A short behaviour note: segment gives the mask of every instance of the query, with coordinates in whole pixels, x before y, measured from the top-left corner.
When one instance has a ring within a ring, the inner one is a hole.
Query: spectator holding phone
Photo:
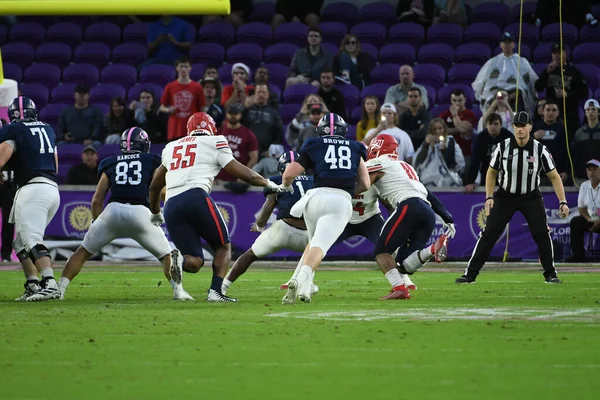
[[[499,115],[501,119],[501,127],[507,129],[511,132],[513,132],[512,123],[514,113],[507,100],[508,96],[507,92],[503,90],[498,91],[495,99],[491,101],[482,117],[480,119],[477,126],[477,132],[481,132],[484,128],[484,122],[488,120],[489,115],[495,113]]]

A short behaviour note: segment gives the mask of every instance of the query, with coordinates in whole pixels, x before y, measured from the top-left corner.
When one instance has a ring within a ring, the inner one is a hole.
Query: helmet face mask
[[[24,120],[37,120],[38,116],[37,108],[34,102],[30,98],[23,96],[19,96],[10,103],[8,110],[8,114],[10,122],[14,122]]]
[[[288,151],[281,155],[278,161],[278,165],[277,170],[282,176],[286,168],[290,163],[295,161],[299,156],[296,152],[292,151]]]
[[[120,145],[121,152],[125,154],[132,153],[149,153],[151,144],[148,134],[142,129],[138,127],[134,127],[125,130],[121,136]]]
[[[197,112],[191,116],[188,120],[187,125],[187,136],[201,135],[212,136],[217,134],[217,129],[216,124],[213,118],[208,114],[204,112]]]
[[[345,136],[348,130],[348,126],[346,122],[339,115],[332,113],[326,113],[321,119],[316,127],[316,131],[319,136],[325,136],[330,135],[346,137]]]
[[[383,155],[388,155],[392,156],[397,157],[397,153],[398,143],[394,137],[388,134],[380,134],[372,140],[368,148],[368,159],[373,159],[379,157]]]

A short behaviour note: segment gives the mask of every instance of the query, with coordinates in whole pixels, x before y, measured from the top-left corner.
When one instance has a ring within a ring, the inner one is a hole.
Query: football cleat
[[[476,282],[474,278],[469,277],[465,275],[463,275],[455,280],[455,283],[458,284],[473,284]]]
[[[26,298],[26,301],[41,301],[52,300],[61,298],[61,293],[58,287],[58,285],[54,278],[43,278],[41,284],[42,289],[36,293]]]
[[[190,301],[194,301],[195,299],[184,290],[182,289],[178,290],[176,290],[174,291],[173,300]]]
[[[212,289],[209,289],[206,302],[238,302],[238,300],[234,298],[229,297],[223,294],[222,293]]]
[[[405,299],[409,299],[412,297],[411,296],[409,292],[404,285],[400,285],[393,288],[388,295],[381,297],[380,300],[392,300]]]
[[[183,268],[182,270],[183,258],[178,250],[176,249],[171,252],[171,263],[169,271],[170,271],[171,278],[175,283],[180,285],[182,282]]]
[[[41,290],[38,280],[28,280],[24,285],[25,290],[23,294],[19,297],[14,300],[16,301],[24,301],[29,297],[37,293]]]
[[[545,279],[545,283],[550,284],[561,284],[562,282],[559,278],[555,277],[550,277],[552,278],[547,278]]]
[[[295,304],[295,302],[298,296],[298,283],[296,279],[292,279],[288,282],[287,287],[287,292],[282,299],[282,305],[290,305]]]
[[[319,288],[317,285],[313,283],[312,288],[312,293],[313,295],[318,293],[319,292]],[[283,284],[278,288],[281,290],[287,290],[288,288],[288,282],[287,282]]]
[[[401,277],[403,281],[406,288],[406,289],[411,290],[417,290],[417,286],[411,281],[410,277],[406,274],[401,274]]]
[[[434,244],[434,249],[433,253],[434,253],[435,260],[437,263],[441,263],[446,259],[447,255],[447,251],[448,237],[444,234],[442,234]]]
[[[312,281],[308,280],[304,280],[306,281],[299,282],[298,293],[298,297],[302,302],[309,303],[311,302],[311,297],[313,293],[313,286]]]

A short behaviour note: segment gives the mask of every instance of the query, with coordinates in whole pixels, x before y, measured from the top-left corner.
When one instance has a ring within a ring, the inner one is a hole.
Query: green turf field
[[[184,286],[199,302],[185,303],[171,301],[172,291],[157,267],[143,268],[88,268],[70,285],[66,300],[41,303],[16,303],[12,300],[22,293],[23,276],[19,271],[0,271],[0,400],[25,399],[311,399],[594,399],[600,392],[600,272],[559,273],[564,285],[546,285],[539,271],[502,272],[485,269],[475,285],[454,285],[453,280],[461,274],[456,272],[423,272],[413,276],[418,289],[408,301],[378,301],[388,290],[388,284],[379,271],[318,271],[316,282],[321,288],[312,303],[282,306],[278,286],[290,277],[290,271],[249,271],[227,294],[240,299],[238,304],[208,304],[203,302],[211,270],[185,276]]]

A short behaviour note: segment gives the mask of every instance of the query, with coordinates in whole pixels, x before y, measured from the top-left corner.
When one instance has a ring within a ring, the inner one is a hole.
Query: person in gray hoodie
[[[328,51],[321,47],[322,33],[319,28],[310,28],[308,34],[308,47],[297,50],[291,62],[289,72],[289,76],[286,82],[286,87],[300,83],[310,83],[317,87],[320,87],[320,74],[323,69],[332,69],[333,65],[333,55]]]
[[[242,124],[254,132],[259,144],[259,157],[268,157],[268,149],[271,144],[281,144],[283,133],[283,124],[280,115],[273,107],[268,104],[269,92],[267,85],[261,84],[255,86],[255,98],[254,105],[246,109],[243,117]]]

